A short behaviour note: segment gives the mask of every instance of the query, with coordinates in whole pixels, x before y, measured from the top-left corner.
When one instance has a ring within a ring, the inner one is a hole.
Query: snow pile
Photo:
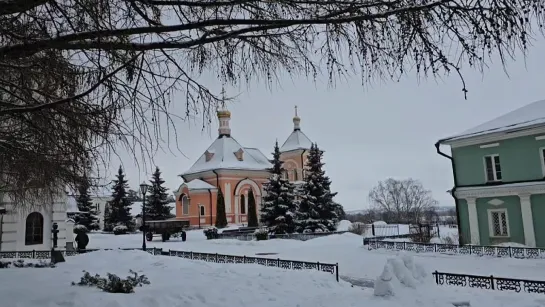
[[[424,268],[420,264],[415,262],[413,257],[405,254],[394,258],[388,259],[384,267],[382,274],[376,279],[374,289],[374,296],[394,296],[400,287],[416,288],[418,285],[423,283],[427,275]]]
[[[376,226],[382,226],[389,225],[384,221],[376,221],[372,223]]]
[[[337,227],[337,231],[348,231],[351,225],[353,224],[348,220],[342,220],[338,223]]]

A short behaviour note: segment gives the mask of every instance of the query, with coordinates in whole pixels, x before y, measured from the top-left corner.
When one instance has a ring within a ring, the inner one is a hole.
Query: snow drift
[[[414,259],[411,255],[403,254],[394,258],[388,259],[384,267],[382,274],[376,279],[374,289],[374,296],[394,296],[400,287],[416,288],[418,285],[423,283],[427,275],[425,269],[419,263],[415,263]]]

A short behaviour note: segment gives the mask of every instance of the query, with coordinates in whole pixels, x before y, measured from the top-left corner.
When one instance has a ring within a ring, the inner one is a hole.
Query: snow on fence
[[[274,235],[269,235],[268,239],[288,239],[304,241],[317,238],[331,235],[347,233],[349,231],[339,231],[337,232],[327,232],[305,233],[282,234]],[[255,233],[244,234],[240,234],[233,232],[234,233],[219,234],[218,239],[235,239],[243,241],[251,241],[255,239]]]
[[[291,260],[254,257],[229,255],[214,253],[204,253],[189,251],[180,251],[172,250],[164,251],[160,248],[147,248],[146,251],[153,255],[159,255],[180,257],[185,259],[196,260],[219,263],[248,264],[256,264],[271,267],[275,267],[292,270],[316,270],[329,273],[334,274],[337,282],[339,281],[339,267],[338,263],[333,264],[329,263],[311,262]],[[4,258],[41,259],[51,259],[51,251],[23,251],[21,252],[0,252],[0,259]],[[64,256],[72,256],[83,253],[96,251],[100,249],[88,249],[80,252],[76,251],[61,251]],[[122,248],[122,250],[141,250],[138,248]],[[111,249],[103,249],[106,250],[113,250]]]
[[[403,242],[381,241],[385,239],[395,239],[391,237],[386,238],[364,238],[364,245],[369,245],[369,250],[376,249],[399,250],[418,252],[441,253],[445,253],[466,255],[487,256],[491,256],[507,258],[532,259],[545,259],[545,248],[509,247],[511,246],[490,246],[468,245],[462,245],[462,246],[447,244],[424,243],[408,242]],[[401,236],[396,236],[397,238]]]
[[[540,281],[508,278],[489,276],[484,276],[448,273],[435,271],[433,274],[437,285],[448,285],[466,287],[484,289],[506,291],[513,291],[518,293],[522,291],[529,293],[538,293],[545,294],[545,281]]]

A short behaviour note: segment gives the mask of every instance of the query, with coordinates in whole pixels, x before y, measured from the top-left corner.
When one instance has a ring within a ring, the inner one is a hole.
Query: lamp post
[[[149,188],[149,185],[148,185],[144,182],[140,184],[140,191],[142,194],[142,231],[143,235],[142,250],[146,252],[146,234],[145,215],[145,208],[146,194]]]

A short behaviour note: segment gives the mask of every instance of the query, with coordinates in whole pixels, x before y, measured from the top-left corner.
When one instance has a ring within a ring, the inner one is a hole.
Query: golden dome
[[[230,119],[231,115],[231,112],[227,110],[218,110],[217,113],[218,118],[229,117]]]
[[[300,121],[301,120],[300,117],[296,116],[294,116],[293,119],[293,121]]]

